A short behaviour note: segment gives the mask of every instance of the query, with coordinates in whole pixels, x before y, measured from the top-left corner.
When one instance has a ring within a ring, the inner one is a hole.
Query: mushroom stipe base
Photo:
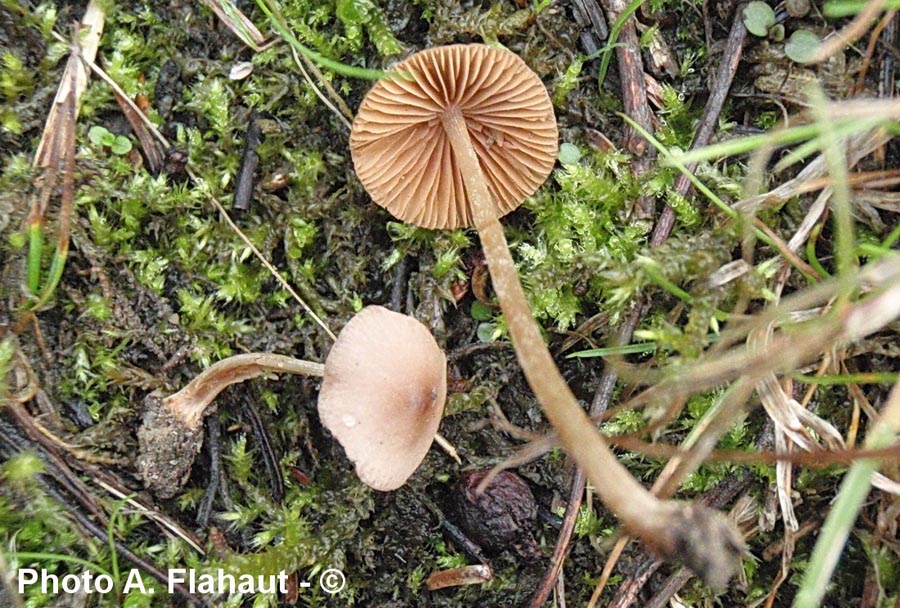
[[[151,394],[144,398],[144,413],[141,425],[137,432],[139,444],[139,454],[137,460],[138,471],[145,484],[159,498],[168,499],[176,495],[187,480],[194,461],[202,446],[203,440],[203,426],[192,428],[184,425],[169,408],[163,404],[163,400],[158,394]]]

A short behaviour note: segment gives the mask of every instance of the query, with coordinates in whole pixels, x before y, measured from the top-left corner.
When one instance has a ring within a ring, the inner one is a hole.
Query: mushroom
[[[659,500],[642,486],[615,457],[559,373],[528,306],[499,219],[539,187],[554,166],[557,149],[557,130],[552,105],[542,82],[517,55],[504,49],[474,44],[431,48],[415,54],[393,67],[393,75],[376,82],[363,101],[352,127],[350,146],[356,172],[374,201],[402,220],[429,228],[454,228],[471,225],[478,231],[495,290],[527,381],[571,456],[581,465],[601,498],[629,530],[667,557],[680,557],[712,586],[723,587],[735,569],[743,547],[740,537],[719,513],[698,505]]]
[[[213,364],[175,394],[165,397],[156,392],[147,396],[143,420],[137,434],[139,442],[138,471],[148,487],[160,498],[172,497],[188,478],[194,459],[203,445],[202,420],[214,410],[209,406],[220,392],[229,385],[270,373],[283,373],[324,376],[318,407],[323,424],[330,429],[355,464],[360,479],[375,489],[390,490],[402,485],[422,461],[436,435],[446,396],[446,359],[429,331],[415,319],[377,306],[368,306],[355,315],[340,333],[326,360],[326,365],[270,353],[250,353],[233,356]]]
[[[435,438],[443,412],[446,395],[446,357],[426,327],[413,318],[376,306],[368,306],[352,318],[340,333],[326,360],[324,380],[319,394],[318,409],[321,421],[342,445],[349,459],[354,462],[358,478],[374,489],[388,491],[402,486],[420,464]]]

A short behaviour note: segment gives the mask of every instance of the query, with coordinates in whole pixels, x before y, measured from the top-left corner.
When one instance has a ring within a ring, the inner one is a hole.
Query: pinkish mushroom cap
[[[386,491],[398,488],[410,477],[424,458],[434,438],[443,413],[446,394],[446,357],[427,328],[415,319],[377,306],[368,306],[353,317],[340,333],[326,360],[324,379],[318,402],[320,419],[342,445],[348,457],[355,465],[359,478],[374,489]]]
[[[544,182],[557,160],[558,134],[552,103],[540,78],[517,55],[505,49],[478,44],[459,44],[425,49],[395,65],[390,76],[376,82],[363,101],[353,123],[350,145],[356,173],[374,201],[401,220],[429,228],[450,229],[473,225],[473,217],[458,161],[441,122],[443,114],[456,109],[461,111],[499,218],[515,209]]]

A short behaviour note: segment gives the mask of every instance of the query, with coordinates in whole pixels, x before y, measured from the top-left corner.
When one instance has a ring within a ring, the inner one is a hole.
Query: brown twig
[[[260,416],[253,399],[248,395],[246,391],[242,401],[243,405],[242,410],[250,423],[255,441],[259,444],[263,458],[263,462],[267,473],[273,501],[277,504],[281,504],[285,493],[284,481],[279,464],[279,460],[275,451],[267,428]]]
[[[221,426],[216,416],[210,416],[206,424],[207,439],[206,444],[210,460],[208,483],[197,510],[196,523],[204,529],[208,526],[216,495],[219,491],[222,477],[221,454]]]
[[[691,147],[695,149],[706,145],[717,127],[720,115],[738,67],[747,33],[740,10],[735,15],[718,70],[710,88],[710,94]],[[658,245],[665,241],[672,229],[675,219],[674,211],[668,204],[662,211],[651,239],[651,244]],[[685,196],[689,193],[691,186],[689,178],[682,173],[675,181],[674,188],[676,195]],[[693,173],[697,164],[688,165],[688,170]]]
[[[128,121],[133,131],[138,138],[150,171],[154,175],[158,175],[162,168],[164,159],[160,146],[156,141],[153,134],[147,127],[143,119],[143,113],[125,98],[119,91],[114,89],[114,94],[117,102],[123,114]]]
[[[858,96],[863,92],[865,80],[878,41],[882,38],[882,34],[890,23],[894,21],[897,13],[897,10],[888,10],[876,26],[872,29],[863,59],[863,63],[859,71],[853,92],[853,97]]]
[[[232,206],[235,210],[246,211],[250,209],[255,181],[254,177],[260,159],[257,149],[261,142],[261,129],[257,119],[255,110],[251,110],[245,138],[245,145],[236,179],[234,200]]]
[[[575,20],[582,29],[580,39],[586,53],[590,55],[600,50],[599,42],[608,38],[608,29],[602,11],[595,0],[573,0],[572,4]]]
[[[646,131],[653,131],[653,118],[647,97],[647,91],[642,63],[639,36],[636,28],[633,14],[620,29],[617,42],[616,53],[622,90],[624,112]],[[636,157],[633,167],[634,174],[639,176],[649,171],[655,152],[645,139],[634,131],[631,127],[626,127],[623,146]],[[655,216],[653,198],[642,195],[635,203],[634,214],[637,219],[650,220]],[[603,0],[610,22],[615,22],[628,6],[624,0]]]

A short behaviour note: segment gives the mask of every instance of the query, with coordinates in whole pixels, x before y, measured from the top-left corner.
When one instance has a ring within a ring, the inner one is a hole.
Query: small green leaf
[[[481,321],[487,321],[491,319],[493,315],[492,309],[487,305],[480,301],[475,300],[472,305],[470,311],[471,316],[474,320]]]
[[[760,1],[752,1],[744,8],[743,15],[743,22],[748,31],[754,35],[761,37],[767,36],[769,28],[775,24],[775,14],[772,8],[764,2]]]
[[[120,135],[114,137],[111,143],[109,144],[112,152],[117,155],[123,155],[128,153],[132,148],[131,142],[127,137]]]
[[[560,145],[558,156],[560,163],[564,165],[572,165],[578,163],[581,157],[581,153],[577,146],[571,143],[565,142]]]
[[[807,30],[799,30],[794,32],[788,41],[785,45],[785,54],[793,61],[800,63],[806,63],[812,60],[816,53],[820,45],[820,41],[817,35]]]
[[[91,142],[99,146],[106,145],[111,134],[104,126],[96,125],[91,127],[88,133],[88,137]]]

